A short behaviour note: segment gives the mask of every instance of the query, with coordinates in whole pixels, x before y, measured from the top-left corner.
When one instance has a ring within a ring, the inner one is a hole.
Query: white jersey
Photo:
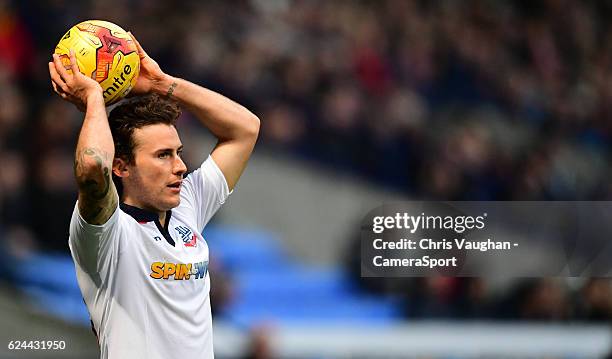
[[[122,203],[104,225],[90,225],[80,216],[77,202],[71,219],[69,245],[75,264],[79,286],[91,317],[93,328],[97,334],[102,358],[160,359],[165,358],[213,358],[212,322],[209,297],[210,281],[208,273],[209,254],[207,244],[201,234],[204,227],[230,194],[226,180],[211,156],[199,168],[183,180],[180,205],[167,213],[165,228],[160,225],[158,215]]]

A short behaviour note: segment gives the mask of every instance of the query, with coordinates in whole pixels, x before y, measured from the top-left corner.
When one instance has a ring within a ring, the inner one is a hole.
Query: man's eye
[[[158,158],[163,159],[167,158],[170,155],[167,153],[160,153],[158,156]]]

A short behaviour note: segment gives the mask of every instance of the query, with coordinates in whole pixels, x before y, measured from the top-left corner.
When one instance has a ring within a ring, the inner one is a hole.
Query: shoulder
[[[78,211],[78,205],[77,203],[71,219],[68,244],[73,257],[76,263],[80,264],[84,270],[91,272],[101,270],[100,263],[107,265],[116,261],[120,253],[124,252],[127,247],[126,243],[130,243],[129,238],[134,236],[137,230],[134,227],[138,225],[130,216],[117,207],[111,216],[104,224],[96,225],[87,223],[82,217]]]
[[[181,196],[184,197],[203,195],[201,199],[215,199],[222,204],[233,191],[230,191],[225,177],[219,167],[210,154],[207,159],[195,170],[184,178],[184,191],[181,191]]]
[[[79,212],[78,201],[76,202],[70,222],[70,238],[76,237],[75,238],[91,236],[95,237],[99,237],[112,234],[116,235],[120,233],[124,230],[137,225],[136,221],[118,206],[114,210],[112,214],[106,222],[102,224],[91,224],[86,221]]]

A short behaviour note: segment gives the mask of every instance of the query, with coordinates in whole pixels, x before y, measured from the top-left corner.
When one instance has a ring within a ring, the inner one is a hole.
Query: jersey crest
[[[184,226],[178,226],[174,228],[180,235],[183,242],[186,247],[196,247],[197,245],[197,237],[188,227]]]

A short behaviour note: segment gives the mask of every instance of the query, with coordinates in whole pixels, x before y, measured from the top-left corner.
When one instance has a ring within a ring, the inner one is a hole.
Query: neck
[[[133,200],[133,199],[128,196],[126,196],[123,200],[122,202],[128,205],[135,207],[154,213],[158,214],[159,218],[159,221],[162,226],[165,226],[166,214],[165,210],[160,212],[160,211],[156,209],[151,208],[138,202]]]

